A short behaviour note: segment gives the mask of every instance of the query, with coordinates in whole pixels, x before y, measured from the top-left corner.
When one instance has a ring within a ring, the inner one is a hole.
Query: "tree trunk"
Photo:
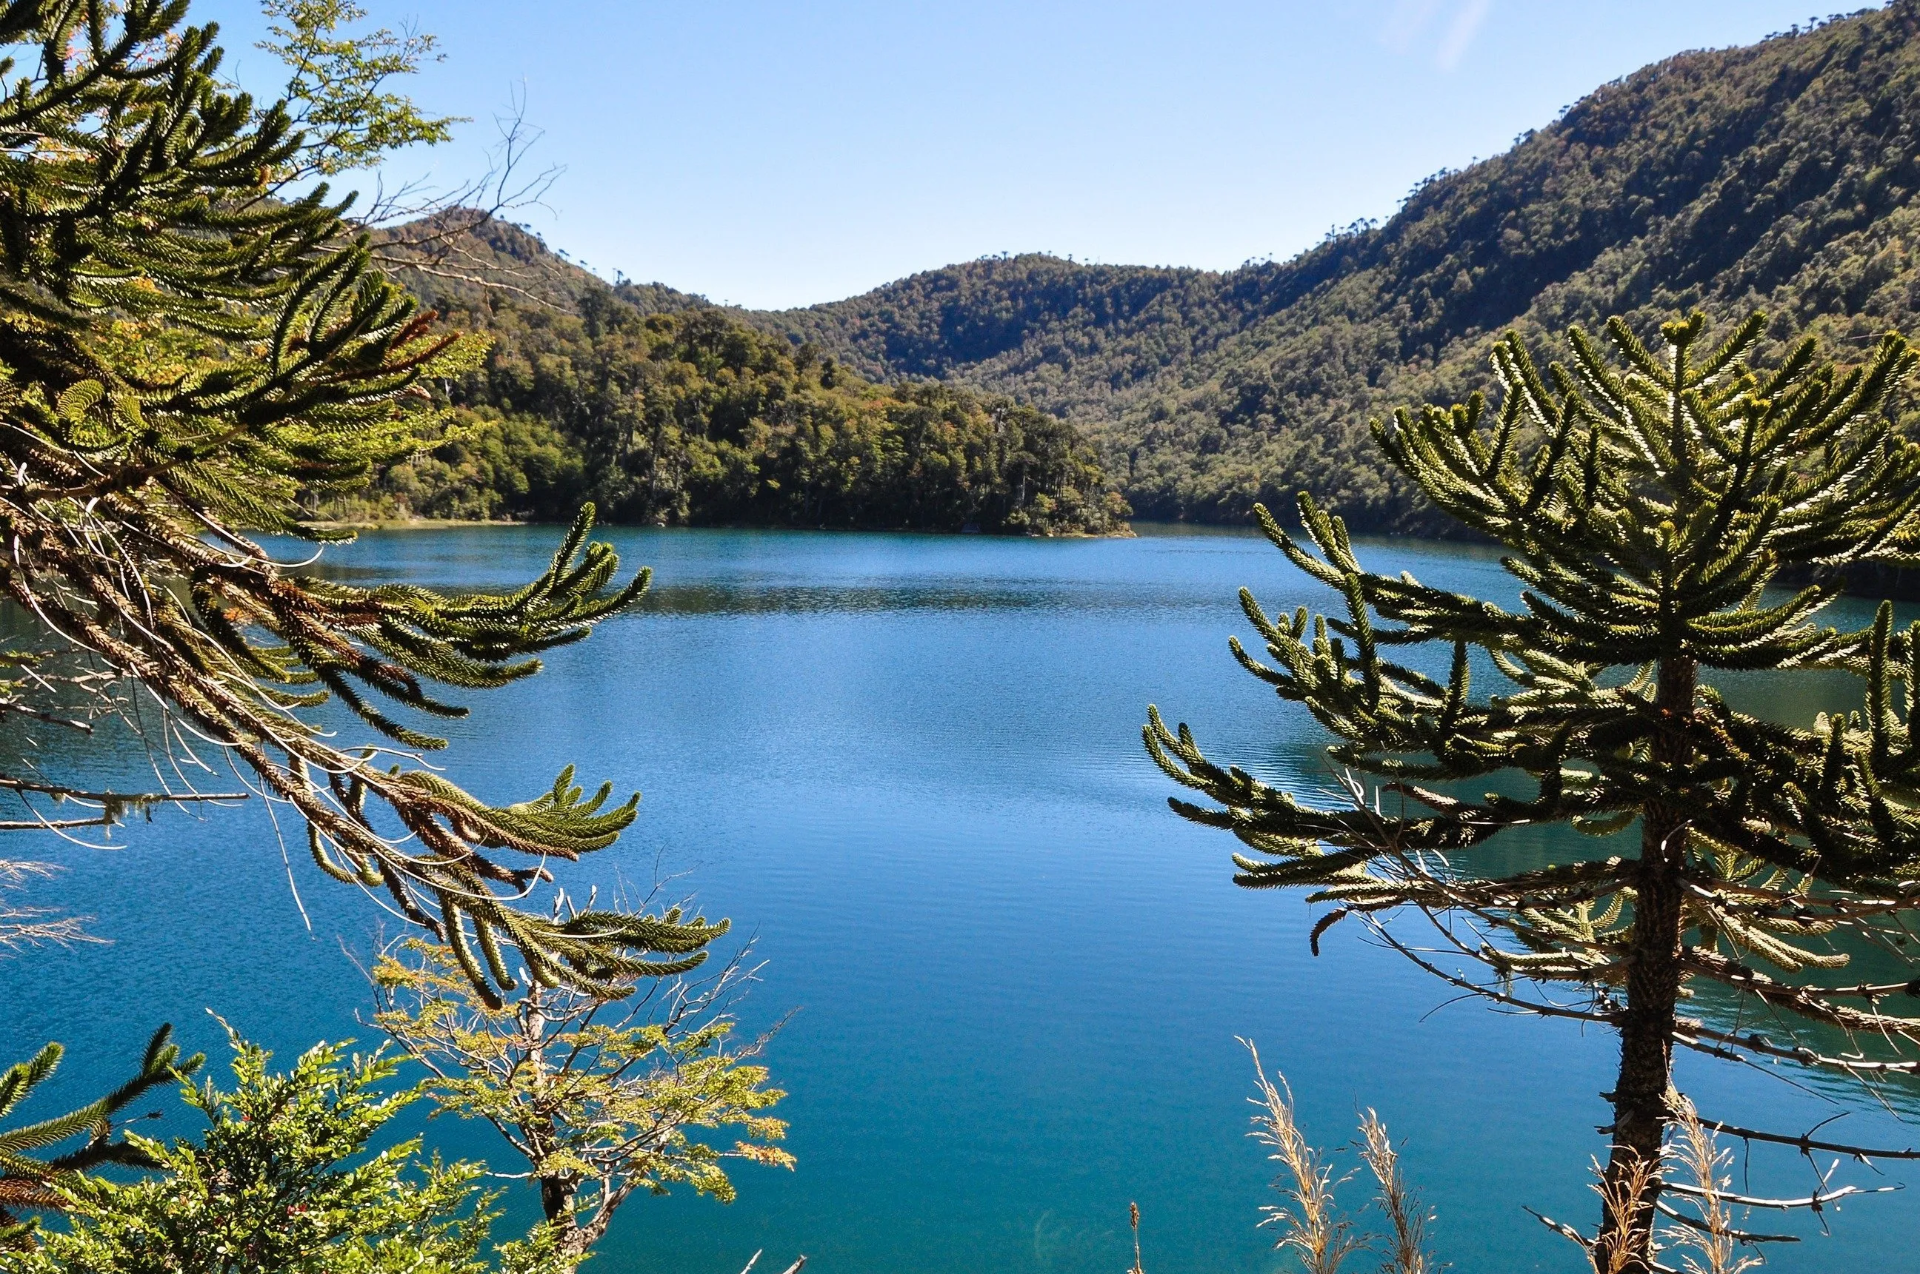
[[[570,1175],[562,1177],[541,1177],[538,1182],[544,1218],[558,1232],[565,1233],[573,1230],[572,1203],[578,1188],[577,1178]]]
[[[544,1219],[555,1232],[561,1252],[573,1252],[576,1224],[574,1204],[581,1180],[577,1174],[569,1172],[552,1176],[540,1175],[537,1179]],[[543,1096],[548,1086],[548,1066],[545,1050],[546,1019],[543,993],[536,983],[529,990],[519,1010],[525,1064],[531,1078],[531,1085],[536,1098]],[[535,1152],[535,1169],[559,1148],[557,1132],[550,1118],[543,1122],[523,1127],[529,1147]]]
[[[1667,1096],[1671,1083],[1672,1039],[1681,980],[1681,869],[1685,859],[1686,825],[1678,810],[1652,802],[1643,813],[1643,844],[1636,881],[1635,914],[1628,941],[1625,1011],[1620,1020],[1621,1051],[1618,1078],[1611,1097],[1614,1108],[1613,1145],[1606,1171],[1602,1222],[1594,1254],[1602,1274],[1648,1274],[1653,1265],[1654,1204],[1660,1189],[1659,1165],[1670,1112]],[[1692,660],[1673,658],[1661,661],[1657,703],[1663,724],[1676,725],[1692,711],[1697,672]],[[1653,760],[1665,767],[1682,767],[1690,761],[1688,745],[1677,731],[1656,735],[1652,747]]]
[[[603,1178],[600,1182],[596,1205],[589,1209],[585,1220],[575,1216],[569,1226],[561,1233],[558,1246],[563,1255],[574,1260],[584,1260],[603,1237],[619,1204],[626,1197],[626,1191],[616,1189],[612,1182]],[[571,1190],[578,1191],[577,1181]]]

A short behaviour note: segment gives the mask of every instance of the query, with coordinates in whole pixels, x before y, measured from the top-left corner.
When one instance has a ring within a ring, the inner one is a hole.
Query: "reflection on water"
[[[1014,611],[1030,609],[1089,610],[1136,609],[1140,598],[1116,595],[1106,590],[1064,588],[1044,594],[1026,590],[934,585],[919,587],[850,586],[814,587],[744,582],[726,586],[671,586],[651,588],[641,603],[642,611],[671,615],[707,615],[830,612],[854,614],[911,611]],[[1177,595],[1162,599],[1163,607],[1203,604]]]
[[[1311,958],[1300,899],[1232,888],[1226,838],[1176,819],[1137,738],[1147,702],[1192,725],[1207,748],[1296,787],[1332,789],[1313,724],[1232,665],[1225,637],[1248,632],[1234,595],[1246,583],[1272,612],[1331,601],[1254,535],[1210,533],[1060,543],[897,535],[619,531],[624,557],[657,571],[648,607],[549,657],[547,675],[476,699],[443,758],[451,776],[493,800],[536,794],[564,761],[646,795],[634,834],[569,874],[572,885],[653,882],[732,918],[769,964],[747,1011],[756,1023],[799,1010],[771,1047],[800,1165],[792,1175],[743,1167],[735,1206],[678,1198],[629,1204],[602,1262],[608,1271],[737,1271],[757,1248],[828,1273],[1121,1270],[1130,1262],[1125,1206],[1140,1201],[1148,1267],[1166,1273],[1275,1270],[1277,1261],[1254,1226],[1269,1167],[1247,1138],[1245,1035],[1293,1079],[1309,1133],[1331,1145],[1350,1137],[1356,1107],[1375,1106],[1407,1145],[1407,1168],[1438,1209],[1441,1256],[1465,1271],[1566,1270],[1570,1253],[1520,1208],[1585,1219],[1592,1206],[1580,1170],[1600,1144],[1613,1059],[1607,1035],[1442,1004],[1448,993],[1345,925]],[[57,1037],[73,1046],[60,1094],[119,1073],[155,1020],[173,1019],[192,1047],[218,1048],[208,1008],[280,1050],[357,1034],[368,997],[352,962],[388,923],[372,901],[317,877],[257,807],[202,820],[164,809],[110,855],[46,846],[71,869],[46,898],[92,914],[111,945],[27,957],[0,1022],[0,1058]],[[555,529],[505,528],[372,535],[316,567],[334,578],[506,589],[539,571],[559,535]],[[1710,1115],[1798,1129],[1847,1108],[1844,1135],[1899,1146],[1909,1135],[1861,1094],[1830,1095],[1686,1058],[1681,1077]],[[1913,1194],[1863,1200],[1832,1219],[1834,1235],[1774,1255],[1773,1269],[1899,1268],[1920,1210]],[[1513,587],[1486,551],[1395,542],[1362,545],[1367,560],[1448,587],[1510,601]],[[1858,696],[1846,678],[1730,679],[1729,695],[1800,719]],[[1496,850],[1513,867],[1568,850],[1547,829],[1526,829]],[[424,1130],[448,1154],[494,1153],[487,1132],[440,1120]],[[1871,606],[1847,602],[1835,622],[1866,624]]]

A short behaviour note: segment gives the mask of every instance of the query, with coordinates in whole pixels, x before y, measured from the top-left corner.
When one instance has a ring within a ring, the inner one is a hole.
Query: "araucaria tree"
[[[59,1183],[67,1226],[43,1235],[37,1247],[0,1247],[0,1272],[7,1274],[353,1274],[490,1274],[558,1274],[573,1267],[539,1259],[550,1250],[542,1242],[501,1244],[490,1263],[481,1256],[496,1196],[476,1188],[484,1170],[478,1164],[422,1160],[417,1136],[394,1144],[383,1135],[392,1119],[420,1096],[417,1090],[393,1090],[397,1059],[347,1054],[344,1044],[320,1044],[306,1051],[285,1074],[270,1071],[271,1054],[231,1033],[233,1089],[222,1089],[211,1079],[183,1087],[182,1097],[206,1124],[198,1140],[160,1141],[129,1133],[123,1143],[131,1161],[160,1171],[124,1181],[67,1175]]]
[[[153,1160],[138,1142],[125,1138],[126,1108],[156,1088],[192,1074],[204,1060],[201,1054],[182,1059],[168,1027],[162,1027],[149,1039],[138,1073],[109,1093],[62,1115],[14,1123],[17,1107],[57,1072],[64,1051],[58,1043],[48,1043],[32,1058],[0,1071],[0,1118],[10,1124],[0,1128],[0,1262],[7,1250],[32,1241],[35,1226],[19,1216],[36,1211],[61,1209],[64,1201],[55,1184],[108,1164],[153,1167]]]
[[[1402,413],[1373,429],[1384,454],[1462,525],[1501,544],[1521,601],[1514,608],[1362,569],[1342,522],[1301,496],[1308,549],[1260,510],[1264,530],[1291,562],[1342,595],[1344,615],[1270,618],[1244,589],[1241,605],[1268,648],[1267,662],[1232,644],[1243,667],[1307,709],[1333,736],[1340,798],[1311,802],[1208,760],[1184,725],[1175,734],[1151,711],[1145,742],[1166,773],[1215,803],[1172,802],[1186,818],[1232,831],[1245,846],[1236,880],[1251,887],[1305,886],[1330,907],[1313,936],[1350,914],[1433,973],[1509,1005],[1617,1029],[1620,1055],[1602,1221],[1591,1241],[1598,1269],[1638,1273],[1653,1268],[1662,1183],[1657,1169],[1676,1109],[1671,1068],[1676,1046],[1721,1057],[1806,1065],[1866,1079],[1920,1071],[1920,1019],[1895,1012],[1911,983],[1843,984],[1830,973],[1870,950],[1905,960],[1906,926],[1920,909],[1920,743],[1911,726],[1920,688],[1920,626],[1896,631],[1888,604],[1865,630],[1842,632],[1815,623],[1852,568],[1920,561],[1920,448],[1895,432],[1888,405],[1917,362],[1904,340],[1891,334],[1857,367],[1825,365],[1809,337],[1767,369],[1746,361],[1765,324],[1758,314],[1712,345],[1697,314],[1664,324],[1656,351],[1614,319],[1610,353],[1578,329],[1569,333],[1569,361],[1541,370],[1511,333],[1492,350],[1499,399]],[[1851,672],[1865,684],[1862,707],[1788,725],[1734,710],[1711,683],[1719,671]],[[1503,832],[1557,823],[1607,839],[1515,867]],[[1424,915],[1437,938],[1414,939],[1392,920]],[[1498,775],[1508,794],[1476,795],[1469,784]],[[1474,670],[1495,677],[1495,694],[1475,693]],[[1485,978],[1455,972],[1456,961],[1478,961]],[[1738,999],[1738,1017],[1705,1007]],[[1437,660],[1408,650],[1434,643]]]
[[[647,585],[645,571],[621,586],[611,545],[587,542],[584,515],[540,579],[511,594],[450,597],[411,587],[354,588],[283,567],[249,535],[262,531],[320,540],[331,533],[303,518],[303,498],[357,487],[381,464],[410,452],[438,412],[430,387],[479,357],[474,341],[434,332],[413,298],[370,267],[369,247],[322,185],[297,198],[274,185],[307,144],[280,105],[264,110],[220,86],[212,28],[181,27],[181,0],[13,0],[0,8],[5,150],[0,177],[0,592],[74,648],[167,707],[166,738],[182,766],[222,751],[267,799],[288,804],[307,825],[313,861],[340,882],[385,893],[402,913],[446,942],[477,983],[511,984],[500,947],[517,947],[535,979],[589,989],[646,969],[659,924],[600,912],[561,921],[515,904],[553,862],[608,846],[635,816],[634,804],[581,793],[568,773],[536,800],[496,807],[371,748],[338,745],[303,713],[332,697],[405,750],[442,744],[395,717],[389,705],[441,717],[462,715],[431,688],[488,689],[537,672],[536,652],[586,636],[592,623],[629,605]],[[690,923],[674,930],[676,954],[715,935],[715,927]]]
[[[437,331],[415,300],[373,268],[369,240],[322,184],[299,194],[289,181],[354,165],[393,140],[349,123],[315,141],[295,127],[288,102],[263,108],[221,83],[214,27],[185,27],[186,0],[0,0],[0,576],[0,594],[41,626],[31,656],[1,655],[0,716],[59,723],[62,696],[80,690],[93,705],[141,703],[136,720],[170,787],[136,796],[85,790],[18,759],[0,786],[24,811],[0,829],[110,825],[130,808],[211,797],[194,782],[225,771],[300,820],[317,870],[375,896],[438,940],[487,1005],[526,980],[596,998],[696,964],[725,922],[538,907],[525,901],[559,863],[609,846],[635,817],[635,804],[575,786],[570,768],[533,800],[492,806],[410,759],[443,743],[399,715],[460,716],[435,687],[495,688],[538,671],[538,652],[582,637],[645,590],[646,571],[621,584],[612,546],[588,541],[590,510],[583,513],[540,578],[505,595],[449,596],[408,586],[352,587],[281,564],[260,543],[260,532],[318,541],[335,535],[305,513],[415,450],[440,419],[434,386],[476,362],[485,342]],[[5,1162],[10,1204],[52,1197],[62,1164],[31,1159],[41,1128]],[[272,5],[298,31],[327,33],[353,5]],[[314,714],[329,699],[358,717],[379,746],[339,741]],[[0,916],[0,941],[62,936],[17,908]],[[40,673],[41,649],[78,662],[79,673]],[[311,66],[339,66],[339,43],[306,46]],[[63,799],[91,812],[63,820],[47,804]],[[112,1114],[96,1112],[97,1141],[107,1143]],[[367,99],[390,118],[396,99]]]

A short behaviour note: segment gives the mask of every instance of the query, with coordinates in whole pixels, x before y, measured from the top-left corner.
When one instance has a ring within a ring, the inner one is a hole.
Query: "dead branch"
[[[1655,1207],[1662,1215],[1701,1234],[1718,1237],[1722,1235],[1742,1243],[1797,1243],[1802,1241],[1799,1236],[1763,1234],[1731,1229],[1719,1229],[1681,1212],[1662,1201],[1656,1199]]]
[[[1828,1204],[1849,1196],[1894,1192],[1904,1188],[1898,1184],[1871,1188],[1847,1185],[1828,1192],[1816,1192],[1804,1198],[1766,1198],[1727,1193],[1719,1195],[1724,1200],[1741,1206],[1783,1210],[1808,1209],[1819,1213]],[[1692,1197],[1707,1197],[1707,1192],[1699,1187],[1681,1182],[1663,1182],[1662,1190]]]
[[[1704,1119],[1700,1122],[1708,1129],[1747,1141],[1757,1141],[1793,1147],[1806,1154],[1816,1151],[1844,1154],[1864,1161],[1876,1159],[1909,1160],[1920,1160],[1920,1149],[1890,1149],[1865,1147],[1851,1144],[1814,1139],[1808,1136],[1792,1136],[1765,1132],[1723,1122]]]

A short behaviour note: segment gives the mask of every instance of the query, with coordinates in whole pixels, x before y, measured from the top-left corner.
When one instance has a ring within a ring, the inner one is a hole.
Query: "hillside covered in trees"
[[[1123,529],[1127,507],[1108,482],[1090,443],[1068,422],[1000,396],[935,383],[872,384],[808,346],[757,331],[725,313],[664,289],[618,297],[511,227],[493,226],[461,265],[482,261],[504,288],[417,273],[408,281],[440,310],[444,325],[493,337],[483,365],[452,382],[442,444],[388,469],[365,497],[323,510],[335,516],[563,520],[588,499],[610,520],[633,523],[911,529],[1038,534],[1098,534]]]
[[[1290,508],[1293,489],[1311,487],[1362,527],[1435,529],[1422,504],[1383,466],[1367,432],[1367,418],[1422,399],[1451,400],[1482,381],[1486,345],[1510,325],[1532,339],[1621,312],[1639,327],[1696,304],[1718,320],[1765,308],[1780,326],[1815,330],[1841,359],[1892,327],[1920,331],[1920,212],[1920,4],[1900,3],[1737,49],[1680,54],[1599,89],[1498,157],[1424,182],[1384,225],[1354,227],[1293,260],[1221,272],[1076,264],[1041,255],[982,260],[914,276],[859,297],[803,310],[742,316],[763,329],[808,342],[873,378],[928,378],[1014,396],[1089,430],[1140,516],[1242,521],[1256,499]]]
[[[548,513],[589,490],[635,517],[753,517],[856,526],[923,498],[885,495],[899,479],[962,484],[926,501],[949,523],[983,483],[995,492],[980,508],[1017,505],[1022,474],[1039,473],[1050,502],[1106,509],[1093,458],[1067,435],[1043,435],[1040,414],[1076,426],[1139,517],[1241,522],[1257,500],[1288,509],[1294,489],[1311,488],[1365,530],[1441,531],[1422,500],[1381,463],[1367,420],[1416,401],[1457,399],[1484,382],[1485,347],[1509,326],[1533,340],[1619,312],[1640,327],[1693,305],[1720,321],[1765,308],[1781,330],[1813,330],[1841,360],[1891,327],[1920,331],[1920,212],[1920,0],[1897,4],[1780,35],[1750,47],[1680,54],[1597,90],[1496,158],[1424,181],[1383,225],[1356,224],[1296,258],[1224,271],[1079,264],[1039,254],[984,259],[919,274],[851,299],[786,312],[712,311],[701,298],[660,285],[620,284],[613,295],[653,320],[555,319],[510,301],[479,321],[505,342],[464,400],[503,414],[499,435],[581,444],[527,470],[529,489],[556,482],[553,496],[508,495],[491,508]],[[673,459],[668,497],[648,448],[654,435],[552,368],[592,348],[592,361],[638,342],[656,350],[735,350],[673,361],[764,381],[769,403],[793,401],[749,429],[740,389],[694,395],[693,417],[724,398],[734,423]],[[883,420],[916,418],[938,400],[953,432],[942,456],[984,446],[992,417],[1041,438],[1033,466],[961,480],[952,460],[923,463],[876,441]],[[512,227],[497,227],[487,252],[565,310],[597,291],[593,279]],[[833,479],[846,489],[821,499],[819,446],[872,456]],[[444,284],[427,288],[459,320],[488,309],[476,289],[448,300]],[[442,487],[419,508],[433,511],[487,498]],[[867,423],[821,444],[820,411]]]

